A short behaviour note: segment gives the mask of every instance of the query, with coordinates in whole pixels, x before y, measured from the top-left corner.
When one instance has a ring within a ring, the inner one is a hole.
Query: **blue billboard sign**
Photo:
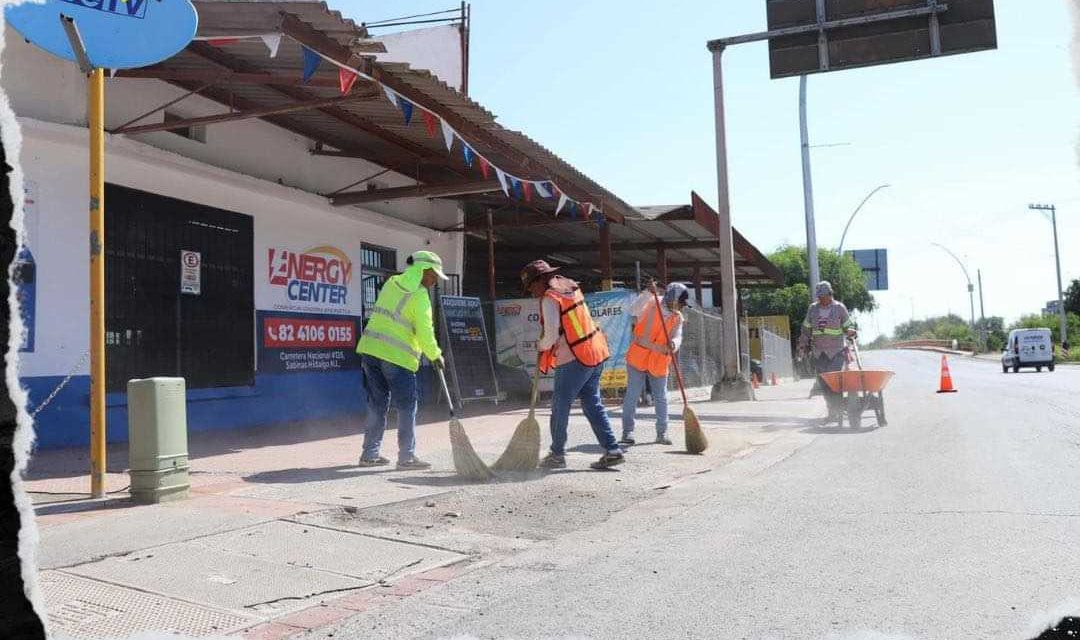
[[[60,58],[78,61],[61,21],[62,17],[70,18],[78,29],[88,58],[94,68],[125,69],[152,65],[173,56],[185,48],[195,36],[198,21],[196,11],[190,0],[45,0],[45,3],[26,2],[5,7],[5,21],[30,42]]]
[[[862,269],[866,279],[867,289],[871,291],[888,290],[887,249],[870,249],[868,250],[856,250],[849,252]]]

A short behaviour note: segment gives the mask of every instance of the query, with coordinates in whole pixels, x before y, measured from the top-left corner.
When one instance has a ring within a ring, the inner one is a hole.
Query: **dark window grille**
[[[397,273],[397,250],[364,243],[361,248],[362,252],[362,291],[363,319],[365,323],[374,307],[379,292],[388,278]]]
[[[188,389],[252,385],[254,381],[253,224],[252,217],[109,184],[106,188],[106,374],[108,391],[124,391],[128,379],[158,376],[184,376]],[[180,294],[181,250],[198,251],[201,255],[201,291],[199,295]]]

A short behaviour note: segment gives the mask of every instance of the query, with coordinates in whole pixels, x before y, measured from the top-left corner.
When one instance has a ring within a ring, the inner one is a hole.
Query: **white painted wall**
[[[462,45],[459,27],[451,25],[444,25],[419,29],[384,35],[380,34],[376,38],[385,45],[388,52],[375,55],[378,61],[409,63],[413,68],[430,70],[435,76],[455,89],[460,90],[462,86],[463,74]]]
[[[314,143],[307,139],[260,120],[252,119],[207,126],[205,143],[187,139],[170,132],[144,134],[134,137],[144,143],[222,168],[315,193],[330,193],[378,171],[383,167],[362,160],[312,156],[309,151]],[[63,124],[86,125],[86,81],[73,63],[62,61],[25,42],[16,32],[5,26],[5,44],[0,62],[0,82],[17,116]],[[185,90],[157,80],[112,78],[106,80],[106,128],[116,128],[136,117],[183,95]],[[382,213],[433,228],[448,228],[456,225],[461,215],[456,204],[449,201],[414,200],[374,205]],[[222,113],[226,107],[204,98],[192,96],[168,109],[185,118]],[[389,172],[376,179],[384,186],[405,186],[415,183],[409,177]],[[138,124],[160,123],[164,116],[159,111]]]
[[[106,143],[106,173],[108,182],[161,195],[254,216],[256,309],[271,309],[277,300],[274,290],[259,285],[267,274],[266,247],[287,245],[298,251],[319,244],[332,244],[348,252],[359,272],[361,242],[368,242],[398,249],[399,269],[410,252],[421,249],[433,250],[442,256],[449,272],[461,273],[462,258],[462,234],[445,234],[365,209],[332,207],[324,197],[217,167],[123,137],[109,136]],[[21,376],[66,375],[88,347],[89,293],[87,212],[88,188],[87,129],[20,118],[23,142],[19,160],[27,180],[35,183],[36,231],[32,247],[37,264],[36,352],[21,354]],[[359,278],[354,275],[350,298],[359,296]],[[77,373],[88,374],[86,365]]]

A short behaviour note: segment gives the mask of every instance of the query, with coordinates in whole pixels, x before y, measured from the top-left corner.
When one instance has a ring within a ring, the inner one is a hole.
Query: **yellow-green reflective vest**
[[[418,371],[420,355],[424,355],[431,361],[442,356],[434,334],[432,307],[427,289],[421,285],[410,291],[400,283],[400,276],[393,276],[387,280],[378,296],[371,316],[355,350],[359,354],[372,356],[392,363],[412,372]]]

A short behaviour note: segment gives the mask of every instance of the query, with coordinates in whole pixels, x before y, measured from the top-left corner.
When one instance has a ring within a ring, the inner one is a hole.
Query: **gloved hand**
[[[445,359],[441,356],[432,361],[433,366],[437,369],[441,371],[445,371]]]

